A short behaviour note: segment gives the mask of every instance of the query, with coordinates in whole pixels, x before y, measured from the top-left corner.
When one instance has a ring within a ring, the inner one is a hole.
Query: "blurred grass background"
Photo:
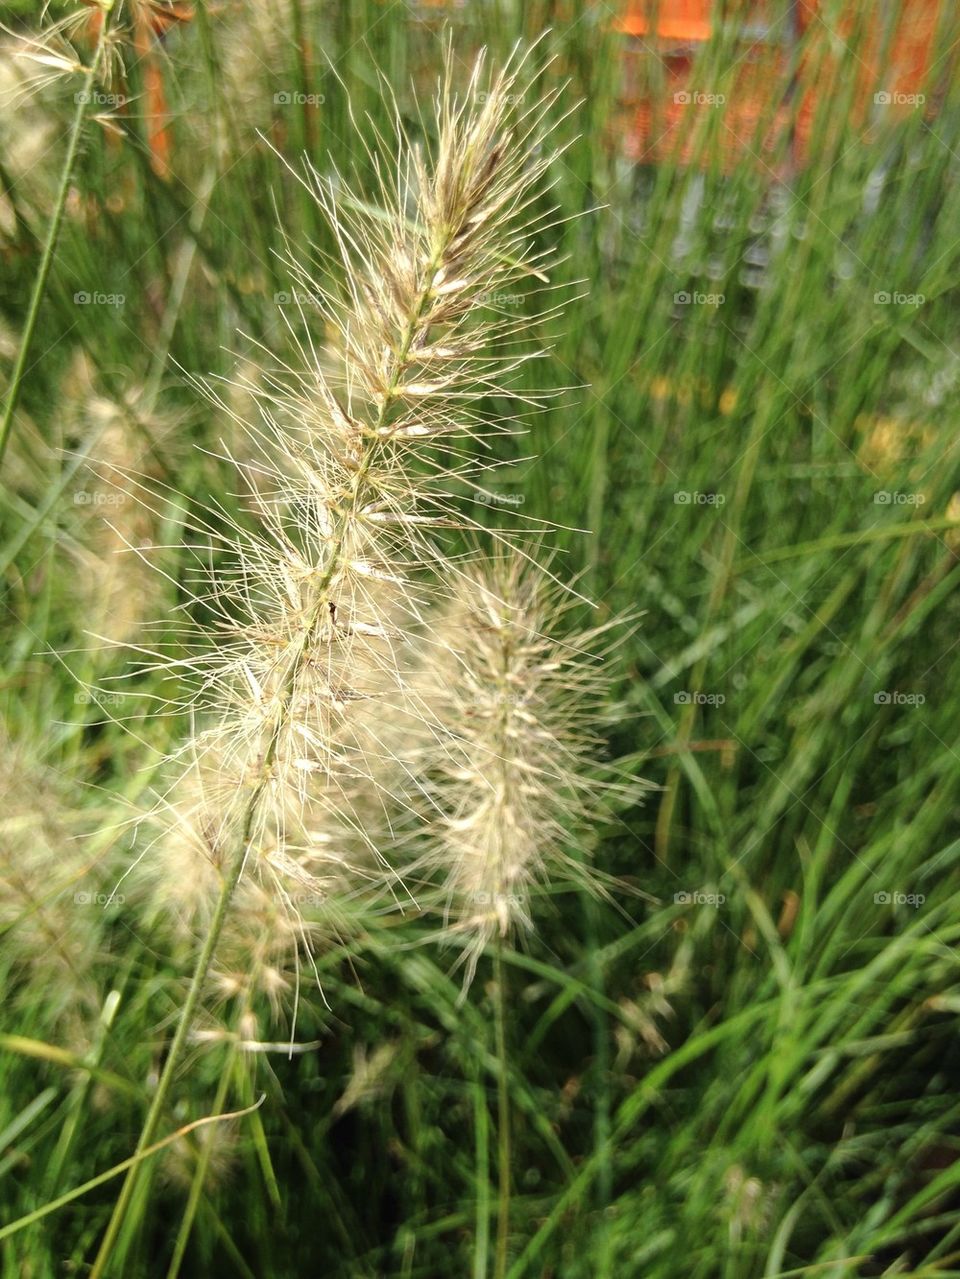
[[[8,1224],[129,1155],[189,966],[189,947],[123,883],[124,901],[97,908],[140,849],[128,821],[146,802],[159,754],[183,735],[183,719],[149,715],[167,687],[138,675],[137,639],[145,617],[172,618],[189,558],[175,550],[192,508],[214,494],[230,505],[228,481],[209,454],[230,426],[185,383],[183,372],[231,376],[268,350],[281,360],[316,316],[293,305],[283,235],[323,273],[327,240],[314,208],[270,149],[369,181],[348,109],[367,131],[388,118],[379,67],[416,135],[438,72],[445,20],[464,69],[483,42],[497,55],[551,27],[539,54],[568,85],[556,182],[567,280],[586,282],[534,374],[570,389],[503,451],[525,459],[480,518],[511,524],[521,512],[591,534],[557,533],[570,574],[580,572],[602,612],[645,610],[618,672],[610,756],[662,788],[597,831],[591,856],[621,884],[609,902],[565,896],[538,903],[536,940],[509,959],[516,1193],[511,1277],[960,1275],[960,972],[960,800],[958,341],[960,116],[955,72],[956,14],[943,5],[914,104],[876,102],[894,81],[899,6],[824,2],[801,30],[795,5],[769,0],[757,35],[755,6],[720,5],[711,40],[687,48],[623,30],[626,6],[577,2],[458,4],[238,0],[193,6],[147,57],[127,56],[129,108],[89,120],[3,478],[0,814],[4,1022],[0,1046],[0,1221]],[[198,1043],[169,1126],[267,1095],[263,1108],[215,1137],[186,1139],[154,1160],[123,1243],[123,1276],[165,1275],[180,1231],[183,1275],[480,1276],[488,1273],[495,1114],[491,1013],[482,977],[465,1003],[429,923],[410,916],[362,920],[347,949],[319,956],[325,999],[305,990],[297,1037],[318,1045],[293,1057]],[[9,376],[54,194],[77,83],[67,76],[6,106],[0,126],[0,375]],[[0,1242],[4,1276],[83,1274],[112,1202],[114,1182]],[[156,64],[170,113],[168,174],[159,173],[147,107]],[[166,497],[148,514],[131,501],[114,467],[148,477]],[[158,547],[167,578],[151,581],[123,545]],[[38,5],[6,6],[5,21],[36,31]],[[685,90],[716,100],[676,112],[678,57]],[[8,43],[0,62],[7,91],[23,83]]]

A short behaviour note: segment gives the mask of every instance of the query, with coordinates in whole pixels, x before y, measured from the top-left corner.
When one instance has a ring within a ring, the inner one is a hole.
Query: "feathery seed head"
[[[471,461],[437,453],[437,438],[475,432],[479,401],[491,392],[509,393],[509,376],[527,356],[511,353],[510,342],[531,324],[490,314],[486,299],[510,280],[542,275],[543,259],[533,243],[542,219],[529,211],[551,162],[545,122],[552,96],[523,111],[512,91],[525,64],[518,54],[482,93],[482,59],[463,101],[452,95],[450,58],[437,103],[439,138],[433,160],[416,152],[398,124],[394,145],[379,140],[373,155],[382,210],[372,210],[338,179],[329,182],[310,168],[305,181],[330,221],[340,256],[341,289],[326,292],[292,261],[296,281],[318,299],[339,353],[339,373],[308,343],[298,343],[294,365],[276,365],[246,385],[260,421],[237,423],[243,434],[224,454],[245,487],[241,512],[213,511],[193,523],[203,542],[195,601],[214,618],[217,648],[158,662],[194,679],[198,733],[185,749],[187,775],[170,793],[160,812],[177,859],[196,860],[213,886],[241,850],[245,883],[262,886],[286,903],[289,883],[324,881],[308,831],[345,831],[367,850],[367,874],[384,861],[354,806],[358,789],[378,791],[389,746],[382,714],[407,721],[411,733],[437,731],[431,713],[410,674],[412,640],[421,633],[432,590],[428,570],[446,571],[449,560],[436,531],[468,523],[451,505],[448,489],[476,471]],[[214,782],[201,782],[199,803],[189,774],[197,767]],[[207,393],[229,417],[229,397]],[[503,856],[505,882],[520,881]]]
[[[41,94],[52,85],[63,78],[78,80],[88,70],[88,54],[92,33],[94,40],[105,15],[114,7],[114,0],[87,0],[73,8],[60,20],[48,24],[37,34],[23,34],[0,27],[7,34],[12,37],[15,54],[24,66],[31,68],[11,95],[16,105],[28,98]],[[99,65],[99,81],[109,86],[122,78],[122,32],[116,27],[107,33],[106,44]]]
[[[602,784],[597,780],[595,731],[605,682],[593,649],[607,627],[563,635],[563,620],[572,603],[535,563],[514,552],[466,567],[436,637],[440,651],[439,668],[431,675],[437,720],[449,725],[454,740],[441,742],[427,755],[434,803],[441,810],[427,864],[445,878],[448,913],[453,917],[453,932],[466,937],[468,981],[481,951],[490,939],[533,928],[529,897],[536,883],[545,878],[589,884],[589,872],[564,850],[597,810]]]
[[[22,996],[34,1019],[41,1007],[52,1022],[61,1023],[86,1051],[90,1039],[83,1029],[92,1022],[97,1010],[97,990],[93,970],[100,953],[100,929],[105,915],[90,892],[86,851],[70,821],[59,778],[36,763],[30,751],[0,736],[0,934],[3,938],[4,988],[11,1012]]]
[[[343,930],[338,908],[364,876],[363,868],[350,869],[348,851],[356,842],[346,828],[331,834],[307,823],[292,800],[280,822],[269,810],[255,832],[247,837],[249,867],[234,896],[212,975],[213,988],[221,999],[241,999],[249,1008],[257,994],[265,997],[275,1016],[296,981],[297,955],[302,951],[310,953]],[[155,839],[145,863],[155,907],[173,927],[174,937],[189,941],[208,927],[233,849],[240,835],[246,789],[210,744],[204,758],[194,757],[169,789],[154,814]]]

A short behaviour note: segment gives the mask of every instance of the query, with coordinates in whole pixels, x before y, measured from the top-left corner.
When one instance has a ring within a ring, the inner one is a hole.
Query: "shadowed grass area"
[[[509,1275],[664,1279],[960,1274],[958,873],[960,496],[957,317],[960,122],[954,62],[955,17],[945,9],[919,103],[886,109],[891,48],[871,80],[865,5],[826,4],[774,71],[724,23],[696,54],[689,84],[726,103],[693,108],[676,126],[684,161],[642,162],[676,93],[648,39],[624,36],[607,5],[501,3],[447,6],[464,80],[478,44],[497,56],[552,27],[536,55],[566,87],[555,109],[566,151],[553,172],[563,279],[583,295],[548,332],[553,354],[519,377],[565,389],[515,437],[488,442],[519,464],[472,514],[493,526],[555,520],[560,574],[597,602],[582,624],[643,610],[619,651],[607,757],[660,789],[612,807],[589,848],[571,847],[612,879],[608,898],[543,889],[530,942],[504,955],[513,1166]],[[97,104],[86,124],[3,471],[0,734],[0,977],[6,997],[0,1051],[0,1250],[4,1275],[44,1278],[90,1265],[117,1193],[113,1180],[6,1238],[2,1229],[131,1156],[184,993],[195,939],[153,906],[131,864],[148,848],[135,823],[156,794],[158,757],[190,731],[186,714],[154,714],[176,681],[143,673],[139,645],[176,640],[195,565],[180,544],[197,510],[214,500],[243,517],[220,454],[236,445],[229,417],[202,401],[184,374],[245,375],[295,354],[294,337],[331,335],[283,260],[291,252],[328,278],[330,234],[273,147],[296,168],[300,154],[374,192],[370,158],[353,139],[389,124],[388,83],[410,133],[420,133],[442,60],[441,9],[427,4],[245,3],[195,6],[147,56],[126,50],[125,105]],[[497,1195],[497,991],[484,967],[466,998],[434,916],[376,912],[348,901],[344,945],[321,952],[301,991],[292,1058],[289,1015],[255,1003],[257,1036],[240,1035],[241,998],[210,1000],[161,1133],[265,1099],[251,1114],[193,1131],[146,1163],[117,1253],[117,1275],[181,1275],[482,1276],[493,1272]],[[8,385],[54,202],[78,80],[62,75],[0,119],[0,375]],[[146,121],[153,64],[161,66],[169,120],[169,177],[159,175]],[[753,133],[735,144],[732,130],[747,67],[767,76]],[[543,305],[520,291],[497,301],[511,316]],[[794,10],[772,3],[771,50]],[[236,384],[223,397],[242,416],[251,398]],[[130,546],[148,551],[167,576],[150,576]]]

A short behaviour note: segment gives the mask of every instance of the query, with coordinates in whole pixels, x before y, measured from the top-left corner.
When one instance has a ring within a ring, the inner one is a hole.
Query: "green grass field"
[[[858,4],[825,3],[800,47],[819,69],[808,161],[795,164],[788,128],[764,147],[768,118],[732,162],[724,110],[690,113],[688,163],[639,164],[626,153],[633,112],[623,107],[624,37],[608,4],[477,2],[448,6],[458,76],[485,42],[494,60],[550,27],[537,52],[567,149],[552,169],[565,311],[540,334],[552,351],[521,376],[563,392],[492,447],[518,463],[486,505],[458,494],[473,519],[504,528],[550,520],[555,571],[597,605],[575,609],[579,623],[636,613],[611,659],[606,761],[650,786],[626,791],[568,851],[603,874],[599,897],[547,882],[533,904],[535,932],[502,955],[511,1165],[509,1279],[764,1279],[960,1275],[960,609],[952,597],[960,582],[960,96],[954,71],[956,16],[947,9],[922,107],[857,111],[861,40],[840,19]],[[191,377],[236,378],[330,334],[309,296],[296,305],[290,255],[328,273],[333,240],[295,175],[301,153],[377,198],[366,140],[389,125],[388,84],[411,136],[423,136],[443,54],[442,13],[427,5],[356,0],[201,0],[165,37],[161,65],[171,120],[168,176],[152,167],[145,108],[152,60],[125,48],[127,109],[99,100],[83,108],[76,163],[2,466],[0,661],[0,1258],[10,1279],[88,1275],[120,1187],[119,1176],[70,1194],[132,1156],[192,969],[197,940],[156,907],[143,882],[152,852],[139,820],[154,802],[163,759],[190,729],[176,676],[146,669],[144,650],[179,642],[181,620],[208,621],[189,602],[189,529],[201,504],[238,505],[223,457],[230,418],[200,394]],[[194,1129],[145,1160],[107,1273],[129,1279],[169,1275],[434,1279],[495,1274],[500,1127],[494,969],[483,958],[467,997],[435,911],[387,911],[358,900],[302,978],[291,1057],[292,1000],[247,994],[231,953],[206,999],[160,1126],[163,1137],[201,1118],[262,1104],[240,1117]],[[0,48],[0,390],[9,393],[84,77],[59,70],[26,92],[11,33]],[[728,23],[697,56],[701,90],[735,101],[744,62]],[[655,104],[667,89],[641,40],[635,72]],[[35,4],[5,18],[20,36],[40,29]],[[243,417],[250,397],[234,384],[219,393]],[[240,1012],[257,1027],[258,1050],[244,1049]],[[520,293],[503,302],[518,317],[537,303]],[[79,27],[74,47],[89,62],[93,36]],[[491,395],[487,417],[515,411]]]

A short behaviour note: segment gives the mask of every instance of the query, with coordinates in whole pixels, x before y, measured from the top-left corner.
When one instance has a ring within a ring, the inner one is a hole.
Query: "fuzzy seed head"
[[[239,856],[244,860],[238,905],[246,893],[269,892],[284,907],[292,901],[290,885],[310,885],[328,894],[349,890],[350,874],[380,878],[394,891],[383,853],[365,828],[356,794],[373,792],[385,808],[393,801],[383,776],[423,786],[408,763],[395,758],[396,724],[408,725],[408,760],[418,732],[436,736],[438,725],[411,671],[433,599],[450,564],[443,530],[470,524],[457,511],[451,495],[485,468],[452,442],[477,433],[481,399],[511,395],[511,376],[533,353],[520,351],[532,321],[501,317],[486,302],[510,283],[543,277],[545,259],[534,243],[544,217],[532,211],[554,157],[547,142],[552,95],[524,110],[514,89],[526,61],[518,53],[499,74],[487,77],[481,58],[462,100],[452,92],[452,54],[437,99],[438,142],[430,155],[414,147],[398,122],[392,143],[378,138],[372,150],[379,210],[353,194],[339,174],[327,179],[309,167],[303,181],[327,217],[339,252],[340,284],[327,290],[291,255],[293,283],[318,300],[334,356],[294,337],[295,359],[272,361],[243,385],[257,420],[237,420],[235,396],[204,391],[239,429],[222,454],[242,488],[236,511],[213,510],[192,521],[198,540],[194,606],[212,618],[216,643],[191,647],[188,656],[156,654],[157,664],[193,684],[187,699],[198,729],[181,753],[178,776],[159,808],[167,871],[212,894]],[[503,818],[507,835],[476,829],[486,866],[499,865],[503,891],[521,882],[536,853],[526,843],[527,791],[510,781],[509,804],[497,799],[490,814]],[[339,841],[343,835],[361,852],[348,863]],[[261,970],[278,967],[267,955],[259,955]]]
[[[441,655],[432,682],[436,718],[450,727],[454,738],[428,752],[433,801],[443,814],[435,828],[427,865],[443,877],[452,932],[465,938],[469,978],[484,946],[492,939],[532,929],[531,895],[539,880],[589,882],[584,866],[567,852],[598,807],[600,791],[595,758],[599,742],[593,731],[605,687],[599,661],[592,651],[605,628],[563,635],[565,617],[573,603],[536,564],[517,553],[504,553],[491,562],[478,562],[465,569],[437,636]]]

